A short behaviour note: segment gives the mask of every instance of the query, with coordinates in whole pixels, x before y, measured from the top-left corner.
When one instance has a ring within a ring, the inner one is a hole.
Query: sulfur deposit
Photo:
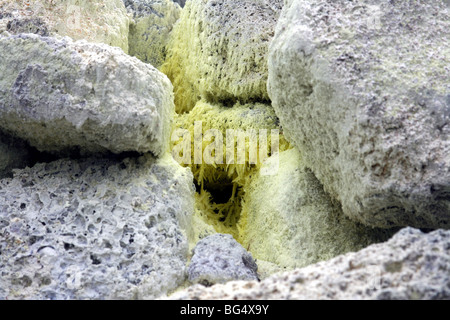
[[[0,300],[232,299],[450,299],[450,169],[449,128],[450,120],[449,53],[449,1],[314,0],[0,0]]]

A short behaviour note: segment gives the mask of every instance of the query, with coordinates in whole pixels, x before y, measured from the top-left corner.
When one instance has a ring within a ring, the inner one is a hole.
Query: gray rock
[[[0,132],[0,179],[7,177],[12,177],[12,169],[23,168],[34,163],[34,157],[37,156],[37,152],[31,148],[22,140],[13,138]]]
[[[267,59],[269,42],[273,35],[276,22],[282,6],[282,0],[190,0],[186,4],[181,13],[180,19],[174,27],[168,47],[167,59],[161,70],[168,75],[175,87],[175,103],[179,112],[190,111],[201,96],[210,102],[234,102],[239,101],[244,103],[254,101],[265,102],[269,100],[266,87],[267,77]]]
[[[128,11],[133,17],[133,21],[130,25],[130,31],[128,39],[129,49],[129,54],[138,58],[143,61],[151,64],[157,68],[161,66],[165,59],[166,55],[166,46],[173,26],[180,16],[181,8],[179,5],[171,0],[123,0]]]
[[[95,44],[84,41],[73,42],[68,37],[61,39],[46,37],[30,34],[23,34],[16,36],[0,37],[0,68],[2,76],[0,80],[0,127],[9,134],[25,140],[40,151],[46,151],[58,154],[67,154],[77,150],[83,153],[103,153],[107,151],[118,153],[129,151],[148,152],[160,155],[168,148],[168,142],[174,108],[172,86],[166,76],[153,67],[125,54],[122,50],[102,44]]]
[[[17,171],[13,179],[2,179],[0,185],[0,299],[152,299],[175,289],[185,281],[190,229],[190,218],[194,211],[193,198],[192,173],[180,166],[168,155],[156,160],[148,155],[137,159],[105,159],[61,160],[49,163],[38,164],[32,168]]]
[[[75,40],[84,40],[97,43],[104,43],[112,46],[119,47],[126,53],[128,52],[128,37],[130,20],[122,0],[86,0],[68,1],[32,0],[22,1],[0,0],[0,33],[7,31],[12,34],[29,33],[38,34],[44,36],[67,36]]]
[[[193,283],[200,283],[204,285],[210,285],[218,283],[222,283],[233,280],[254,280],[258,279],[257,270],[257,266],[251,254],[244,249],[230,234],[214,234],[204,238],[198,242],[194,249],[194,253],[188,269],[188,279]]]
[[[427,234],[413,228],[404,228],[391,239],[385,243],[372,245],[358,252],[350,253],[301,269],[271,276],[260,282],[252,281],[234,281],[223,284],[218,284],[208,288],[196,285],[168,297],[172,299],[227,299],[231,300],[258,299],[264,300],[271,299],[276,300],[335,299],[353,300],[362,299],[366,300],[373,299],[383,300],[398,299],[406,300],[415,299],[441,299],[446,300],[450,299],[450,231],[438,230]]]
[[[449,8],[442,0],[425,1],[336,1],[292,0],[283,8],[270,49],[268,91],[287,138],[301,150],[306,162],[330,194],[341,202],[346,215],[365,224],[378,227],[409,226],[429,228],[450,228],[450,89],[448,81],[450,54],[447,43],[450,37]]]

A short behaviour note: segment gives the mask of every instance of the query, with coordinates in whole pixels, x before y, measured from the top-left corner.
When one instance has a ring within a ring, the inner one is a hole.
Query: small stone
[[[225,234],[213,234],[199,241],[194,249],[194,254],[192,258],[188,269],[189,281],[193,283],[199,283],[207,286],[218,283],[222,283],[233,280],[258,280],[257,270],[257,266],[251,254],[242,247],[231,235]]]

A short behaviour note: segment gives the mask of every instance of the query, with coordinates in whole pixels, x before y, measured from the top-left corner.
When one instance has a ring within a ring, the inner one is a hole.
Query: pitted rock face
[[[200,283],[204,285],[211,285],[217,283],[222,283],[233,280],[254,280],[258,279],[257,270],[257,266],[251,254],[242,247],[231,235],[225,234],[215,234],[206,237],[198,242],[194,250],[194,254],[192,258],[188,269],[189,279],[192,283]]]
[[[448,47],[450,12],[443,0],[423,1],[340,1],[291,0],[283,9],[269,51],[269,68],[268,91],[287,138],[302,152],[307,166],[312,169],[329,194],[341,202],[344,213],[352,219],[375,227],[414,226],[420,228],[450,228],[450,92],[448,81],[450,53]]]
[[[167,149],[174,108],[172,86],[166,76],[153,67],[125,54],[122,50],[102,44],[95,44],[84,41],[73,41],[67,37],[61,39],[30,34],[22,34],[17,36],[0,37],[0,68],[2,76],[0,80],[0,127],[6,132],[27,141],[39,150],[63,155],[78,151],[82,153],[103,153],[108,151],[119,153],[128,151],[151,152],[156,155],[162,154]]]
[[[138,159],[112,160],[90,158],[83,160],[61,160],[18,171],[13,179],[0,180],[0,299],[115,299],[154,298],[175,288],[185,281],[185,266],[187,258],[190,218],[193,213],[193,200],[192,175],[167,156],[157,160],[147,156]]]
[[[200,98],[206,98],[209,102],[238,101],[243,103],[255,101],[265,102],[269,100],[266,87],[267,79],[267,59],[269,43],[273,36],[276,22],[281,10],[282,0],[231,0],[227,1],[209,0],[192,0],[187,2],[181,13],[180,18],[173,30],[168,48],[167,59],[161,70],[169,76],[175,86],[175,100],[178,111],[183,112],[191,110]]]

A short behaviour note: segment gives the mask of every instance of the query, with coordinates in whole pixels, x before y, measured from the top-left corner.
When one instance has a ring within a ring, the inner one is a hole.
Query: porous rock
[[[217,284],[209,288],[199,285],[195,285],[171,295],[170,299],[186,299],[257,300],[323,300],[327,299],[340,300],[352,300],[365,299],[390,300],[437,299],[448,300],[450,296],[450,230],[437,230],[427,234],[409,227],[400,231],[391,239],[384,243],[372,245],[358,252],[354,252],[339,256],[330,260],[299,269],[271,276],[259,282],[253,281],[231,281],[225,284]]]
[[[108,151],[119,153],[128,151],[151,152],[157,155],[161,154],[167,149],[174,109],[172,86],[166,76],[153,67],[125,54],[121,49],[102,44],[89,43],[85,41],[73,41],[67,37],[63,38],[43,37],[32,34],[21,34],[0,38],[0,67],[2,76],[0,80],[0,127],[9,134],[25,140],[40,151],[46,151],[59,154],[66,154],[74,152],[89,153],[102,153]]]
[[[257,270],[257,266],[251,254],[246,250],[229,234],[213,234],[202,239],[197,243],[194,249],[194,253],[188,269],[188,278],[191,283],[200,283],[204,285],[210,285],[235,280],[258,280]]]
[[[129,49],[129,54],[136,57],[145,62],[149,63],[158,68],[162,65],[166,56],[166,46],[171,32],[175,23],[178,19],[180,15],[181,9],[180,5],[170,0],[123,0],[126,7],[133,17],[133,21],[130,25],[130,30],[128,39]]]
[[[238,227],[241,231],[240,238],[244,247],[248,248],[256,259],[274,263],[282,267],[293,268],[303,267],[320,261],[327,260],[344,253],[360,250],[373,243],[385,241],[396,231],[368,227],[351,220],[343,214],[339,203],[330,199],[329,195],[324,192],[323,187],[311,171],[305,166],[297,149],[290,149],[270,157],[264,165],[271,168],[272,174],[268,175],[262,174],[261,170],[254,174],[245,187],[241,216]]]
[[[128,36],[130,19],[128,15],[122,0],[68,0],[62,1],[40,0],[0,0],[0,33],[5,30],[13,34],[26,33],[33,33],[45,36],[50,35],[68,36],[75,40],[79,40],[83,39],[91,42],[104,43],[113,46],[120,47],[124,52],[128,53]]]
[[[193,212],[193,198],[192,175],[167,156],[157,159],[148,155],[140,158],[116,159],[91,158],[78,160],[59,160],[54,162],[38,164],[32,168],[16,171],[14,178],[0,180],[0,299],[59,299],[152,299],[173,290],[185,281],[190,219]]]
[[[211,0],[192,0],[187,2],[178,21],[175,26],[168,47],[167,60],[161,70],[167,74],[174,84],[175,90],[175,103],[179,112],[190,111],[201,96],[211,102],[224,101],[228,100],[245,102],[254,101],[269,101],[266,87],[267,77],[267,62],[268,44],[272,37],[278,15],[282,6],[282,0],[231,0],[227,1]]]
[[[420,228],[450,228],[450,93],[448,83],[450,52],[448,48],[450,13],[445,1],[438,0],[428,1],[336,1],[292,0],[283,8],[270,49],[268,91],[287,138],[301,150],[307,166],[311,168],[330,195],[341,202],[345,214],[356,221],[377,227],[412,226]]]

